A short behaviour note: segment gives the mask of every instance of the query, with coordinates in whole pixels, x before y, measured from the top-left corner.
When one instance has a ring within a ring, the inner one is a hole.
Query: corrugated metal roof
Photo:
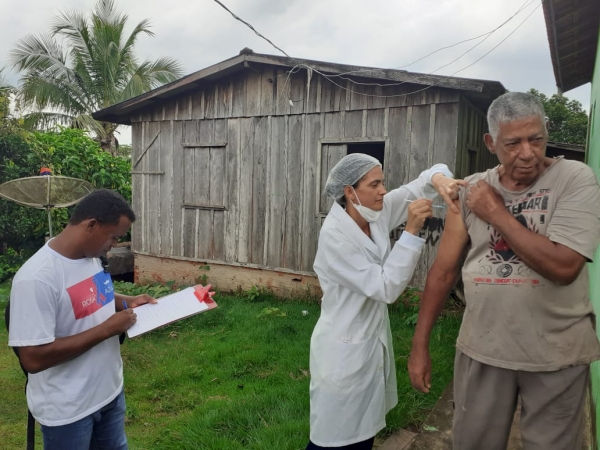
[[[599,36],[600,20],[600,0],[544,0],[543,7],[551,55],[557,86],[564,92],[580,86],[592,80]]]

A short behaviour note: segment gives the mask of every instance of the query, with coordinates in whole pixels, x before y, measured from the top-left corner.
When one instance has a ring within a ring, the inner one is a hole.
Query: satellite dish
[[[50,212],[52,208],[59,208],[71,206],[77,203],[90,192],[94,190],[93,185],[87,181],[75,178],[60,176],[45,175],[39,176],[28,177],[11,180],[0,185],[0,196],[8,200],[23,206],[46,210],[48,215],[49,234],[52,238],[52,224]]]

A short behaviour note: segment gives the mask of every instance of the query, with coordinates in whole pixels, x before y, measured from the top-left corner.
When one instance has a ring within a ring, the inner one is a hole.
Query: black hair
[[[343,196],[335,201],[339,204],[344,208],[346,208],[346,203],[347,205],[345,194]],[[362,179],[361,177],[353,186],[352,184],[353,189],[356,189],[360,183],[360,182]]]
[[[130,206],[122,196],[114,191],[106,189],[99,189],[91,192],[84,197],[76,206],[73,213],[70,218],[69,224],[76,225],[85,220],[92,219],[96,219],[100,225],[111,225],[118,224],[121,217],[125,215],[132,223],[136,219],[135,214]]]

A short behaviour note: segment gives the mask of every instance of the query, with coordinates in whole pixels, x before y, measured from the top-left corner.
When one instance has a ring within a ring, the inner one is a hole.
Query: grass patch
[[[126,430],[132,450],[177,449],[233,450],[238,449],[303,449],[309,439],[309,346],[311,334],[321,310],[316,302],[278,299],[260,292],[256,295],[216,296],[219,308],[125,342],[121,348],[125,369],[125,388],[127,400]],[[419,394],[410,387],[406,366],[414,327],[408,324],[415,311],[413,301],[401,301],[389,308],[396,359],[399,394],[399,405],[387,415],[387,427],[381,434],[381,439],[399,428],[414,427],[422,422],[451,378],[455,341],[460,321],[460,313],[448,312],[441,318],[432,335],[433,387],[429,395]],[[0,440],[8,448],[24,448],[26,411],[22,374],[11,349],[2,345],[0,354]],[[1,326],[0,339],[7,341],[6,330]],[[0,303],[0,309],[4,309],[7,303]]]

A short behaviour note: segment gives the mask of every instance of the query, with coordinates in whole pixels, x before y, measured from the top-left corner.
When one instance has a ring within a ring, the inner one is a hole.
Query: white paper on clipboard
[[[178,292],[159,298],[156,304],[145,304],[135,308],[137,319],[136,323],[127,330],[128,337],[132,338],[140,335],[165,325],[216,307],[216,303],[212,300],[208,303],[200,300],[196,295],[194,287],[190,287]]]

